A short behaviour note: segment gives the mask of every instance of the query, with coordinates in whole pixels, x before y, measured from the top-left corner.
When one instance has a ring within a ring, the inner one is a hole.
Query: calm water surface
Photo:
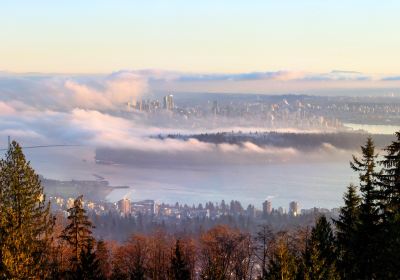
[[[321,162],[291,163],[246,165],[199,166],[182,168],[167,167],[147,168],[133,166],[111,165],[101,165],[93,163],[94,151],[84,147],[46,151],[44,158],[42,150],[27,150],[26,155],[32,162],[32,166],[41,174],[48,178],[64,180],[77,179],[94,180],[93,173],[102,176],[113,185],[123,185],[130,186],[130,190],[120,190],[114,191],[108,196],[108,200],[115,201],[128,194],[132,200],[149,199],[154,199],[161,202],[175,203],[176,201],[189,204],[210,201],[216,202],[222,200],[229,201],[233,199],[241,201],[245,205],[250,203],[261,209],[261,204],[267,197],[271,200],[274,207],[282,206],[287,208],[290,201],[297,200],[302,208],[320,207],[333,208],[341,205],[343,193],[350,182],[356,182],[357,176],[350,170],[348,162],[351,155],[341,160]]]

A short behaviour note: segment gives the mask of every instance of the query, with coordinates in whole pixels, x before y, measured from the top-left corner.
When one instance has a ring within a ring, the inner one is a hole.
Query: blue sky
[[[335,69],[357,71],[374,74],[400,74],[400,37],[397,32],[400,25],[400,1],[299,1],[222,1],[209,0],[195,1],[161,0],[157,1],[99,0],[41,0],[35,1],[7,0],[0,3],[0,70],[15,72],[107,73],[121,69],[166,69],[193,72],[225,72],[232,73],[258,71],[275,71],[280,70],[326,72]]]

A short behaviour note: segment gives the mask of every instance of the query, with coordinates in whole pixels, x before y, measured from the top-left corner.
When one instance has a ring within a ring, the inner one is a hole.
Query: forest
[[[353,156],[350,166],[360,177],[357,185],[349,185],[343,197],[344,201],[339,217],[334,219],[319,215],[312,226],[305,225],[289,230],[279,230],[267,224],[259,226],[255,233],[224,224],[219,224],[207,229],[199,228],[197,233],[190,232],[168,233],[161,228],[145,234],[132,233],[124,242],[94,238],[94,225],[84,207],[82,196],[77,197],[67,216],[52,212],[39,178],[25,157],[19,144],[13,140],[4,158],[0,160],[0,279],[178,279],[211,279],[215,280],[238,279],[400,279],[400,148],[400,131],[395,134],[395,140],[384,149],[384,154],[378,155],[372,138],[367,138],[361,148],[360,156]]]

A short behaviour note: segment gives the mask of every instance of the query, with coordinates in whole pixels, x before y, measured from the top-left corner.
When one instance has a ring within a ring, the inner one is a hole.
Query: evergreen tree
[[[305,279],[315,280],[316,279],[327,280],[340,279],[336,269],[335,248],[334,236],[330,225],[325,216],[321,216],[317,221],[315,227],[312,229],[310,238],[306,242],[306,247],[304,257]]]
[[[29,162],[27,162],[21,148],[17,142],[13,141],[7,151],[5,159],[0,160],[0,274],[0,278],[13,279],[44,279],[47,275],[48,254],[47,250],[50,243],[50,236],[52,231],[54,220],[50,212],[50,203],[46,201],[40,181],[39,177],[31,167]]]
[[[353,162],[350,163],[352,169],[359,173],[359,187],[362,197],[361,203],[359,207],[359,223],[357,227],[357,239],[356,248],[359,248],[356,252],[359,272],[359,277],[363,279],[370,279],[375,278],[375,268],[378,262],[376,253],[379,248],[378,240],[380,224],[380,216],[378,206],[380,195],[378,188],[376,165],[377,154],[375,154],[375,147],[371,138],[369,137],[365,145],[361,147],[362,157],[359,159],[353,155]]]
[[[92,237],[92,233],[91,229],[94,227],[86,215],[86,211],[83,207],[83,196],[79,196],[78,198],[74,200],[74,206],[67,210],[69,214],[68,219],[69,223],[62,232],[61,237],[63,239],[72,247],[73,257],[71,260],[72,268],[72,273],[76,272],[81,261],[82,251],[87,252],[89,248],[93,248],[94,238]]]
[[[102,274],[99,261],[95,254],[92,250],[92,245],[90,242],[87,247],[87,248],[81,250],[80,253],[80,259],[74,278],[78,280],[101,280],[106,279]]]
[[[348,187],[344,197],[345,206],[340,209],[339,220],[333,220],[336,227],[337,251],[338,262],[337,265],[342,279],[355,279],[358,271],[357,265],[357,228],[359,224],[359,207],[361,199],[357,194],[357,188],[351,184]]]
[[[99,240],[97,243],[96,248],[96,256],[98,260],[101,273],[101,279],[108,279],[111,274],[110,254],[105,242],[103,240]]]
[[[172,257],[171,264],[171,272],[173,279],[178,280],[187,280],[191,279],[191,274],[189,268],[189,266],[184,256],[182,248],[180,244],[179,238],[176,242],[175,247],[175,251]]]
[[[275,242],[274,247],[268,262],[267,269],[267,273],[264,274],[264,279],[269,280],[277,280],[284,279],[291,280],[297,279],[298,270],[297,269],[297,262],[296,257],[293,253],[289,246],[289,242],[288,237],[286,233],[280,233]]]
[[[379,197],[379,192],[377,188],[377,174],[375,169],[376,167],[376,159],[378,156],[375,152],[375,147],[373,142],[370,136],[367,141],[365,146],[361,146],[362,158],[360,159],[353,155],[353,160],[350,164],[351,168],[355,171],[359,173],[359,188],[362,195],[362,202],[360,208],[360,222],[366,226],[371,227],[378,223],[379,219],[377,208],[377,205]]]
[[[386,218],[392,218],[396,214],[400,213],[400,132],[396,132],[395,135],[397,139],[394,141],[385,149],[386,153],[383,160],[380,162],[383,166],[383,171],[379,177],[379,182],[382,189],[383,199],[382,206]]]
[[[377,277],[388,279],[400,279],[400,257],[399,259],[400,251],[400,132],[395,132],[396,140],[394,141],[385,149],[386,153],[383,160],[381,162],[383,169],[379,176],[379,184],[381,191],[380,209],[383,214],[383,220],[382,231],[379,237],[379,243],[380,251],[379,258],[380,262],[378,263],[379,267]]]

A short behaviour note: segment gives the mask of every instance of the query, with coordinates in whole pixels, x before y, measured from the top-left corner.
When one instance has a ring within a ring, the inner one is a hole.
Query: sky
[[[197,73],[237,73],[259,71],[291,71],[328,72],[335,70],[355,71],[372,74],[400,75],[400,36],[398,36],[400,1],[340,0],[331,1],[311,0],[263,1],[207,0],[198,1],[178,0],[159,0],[143,1],[121,0],[36,0],[5,0],[0,2],[0,71],[19,73],[33,72],[50,73],[109,73],[123,69],[158,69]]]

